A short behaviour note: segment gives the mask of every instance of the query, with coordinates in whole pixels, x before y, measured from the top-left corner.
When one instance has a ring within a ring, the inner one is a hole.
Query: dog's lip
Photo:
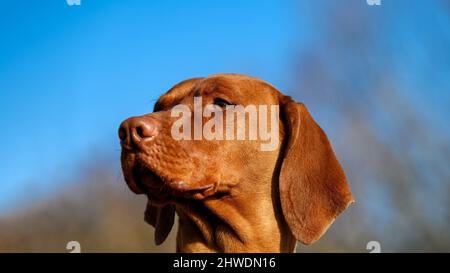
[[[162,182],[162,185],[153,185],[146,183],[139,183],[146,187],[153,189],[161,189],[161,187],[166,186],[175,192],[183,193],[187,192],[204,191],[212,189],[215,185],[211,183],[205,185],[195,186],[198,183],[187,182],[184,180],[169,180],[160,175],[152,168],[147,163],[142,160],[140,160],[136,163],[140,165],[139,171],[142,172],[144,171],[146,175],[149,175],[153,176],[157,179]]]
[[[145,194],[152,203],[159,204],[159,203],[164,204],[175,198],[191,198],[198,199],[204,196],[211,195],[216,187],[216,183],[209,183],[205,185],[199,185],[199,183],[185,181],[180,179],[168,180],[167,177],[162,176],[155,172],[151,166],[141,158],[137,158],[133,163],[127,179],[127,183],[132,191],[137,194]]]
[[[140,189],[141,189],[143,193],[147,193],[149,188],[150,189],[160,189],[162,186],[164,182],[162,181],[161,177],[154,173],[150,168],[145,165],[140,163],[141,162],[136,162],[133,167],[132,170],[131,176],[134,183]],[[156,184],[150,183],[146,183],[145,179],[151,179],[155,180]]]
[[[130,175],[131,176],[132,184],[139,189],[140,192],[137,194],[145,194],[147,197],[150,204],[157,207],[162,207],[170,203],[170,197],[167,192],[162,190],[164,183],[161,178],[157,175],[149,168],[143,165],[138,162],[136,162],[132,169],[133,170]],[[142,178],[142,176],[150,176],[150,179],[154,180],[159,185],[155,185],[152,183],[145,183],[146,178]]]
[[[174,181],[169,183],[169,186],[173,189],[182,192],[202,191],[206,191],[213,188],[214,186],[214,184],[209,184],[196,187],[192,187],[191,184],[181,180],[182,181]]]
[[[125,177],[124,177],[127,184],[131,191],[136,194],[143,194],[145,193],[145,189],[141,183],[136,180],[136,177],[133,170],[130,174],[125,175]]]

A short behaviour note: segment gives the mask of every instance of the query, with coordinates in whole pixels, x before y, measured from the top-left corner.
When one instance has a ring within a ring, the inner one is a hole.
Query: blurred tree
[[[382,251],[450,251],[450,168],[449,126],[446,118],[450,116],[449,102],[450,78],[450,1],[383,1],[380,7],[372,7],[360,0],[334,1],[299,1],[299,23],[311,37],[309,44],[301,46],[296,58],[291,95],[304,102],[327,133],[346,172],[357,202],[339,218],[319,242],[312,246],[299,246],[297,251],[338,252],[368,252],[365,245],[370,241],[380,241]],[[81,242],[81,252],[150,252],[174,251],[175,231],[164,245],[156,248],[153,243],[153,229],[142,220],[146,200],[132,194],[123,183],[115,153],[113,162],[94,159],[88,161],[78,177],[66,183],[66,188],[49,200],[38,202],[31,198],[24,210],[0,217],[0,252],[69,252],[65,249],[67,242],[75,240]]]
[[[146,202],[145,197],[133,194],[126,186],[119,171],[112,166],[118,166],[110,161],[93,160],[84,164],[88,167],[81,169],[79,177],[66,183],[67,188],[48,200],[32,205],[28,204],[22,212],[14,211],[11,215],[0,218],[0,252],[71,252],[65,248],[68,241],[78,241],[81,245],[81,252],[173,252],[175,248],[174,240],[175,234],[171,235],[167,243],[159,247],[155,247],[153,239],[153,228],[143,221]],[[30,198],[29,202],[36,201]]]
[[[312,112],[327,131],[344,166],[356,198],[356,203],[319,243],[310,247],[299,247],[299,251],[365,251],[366,243],[373,240],[379,241],[383,251],[450,251],[450,197],[450,152],[448,126],[442,127],[450,113],[448,106],[450,82],[450,19],[448,11],[448,2],[406,2],[399,1],[383,2],[382,7],[369,7],[358,1],[335,2],[329,1],[318,1],[319,6],[308,18],[310,26],[314,24],[315,42],[299,53],[294,85],[292,93],[310,107]],[[424,19],[432,28],[423,28]]]

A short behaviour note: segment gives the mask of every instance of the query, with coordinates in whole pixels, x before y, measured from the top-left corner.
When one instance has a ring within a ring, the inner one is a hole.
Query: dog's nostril
[[[121,127],[118,132],[119,138],[122,141],[126,141],[127,137],[127,132],[125,128]]]
[[[154,136],[154,129],[152,125],[151,124],[141,123],[142,124],[138,124],[134,129],[137,137],[141,139],[145,139]]]
[[[144,130],[143,126],[138,126],[136,129],[136,131],[137,135],[141,138],[145,138],[147,137],[145,133],[145,128]]]
[[[118,134],[122,144],[132,145],[134,143],[138,143],[147,140],[152,139],[158,132],[157,127],[158,123],[151,118],[133,117],[123,122],[119,128]]]
[[[156,130],[154,122],[150,120],[137,120],[132,126],[132,134],[134,141],[139,141],[149,139],[155,136],[156,132]]]

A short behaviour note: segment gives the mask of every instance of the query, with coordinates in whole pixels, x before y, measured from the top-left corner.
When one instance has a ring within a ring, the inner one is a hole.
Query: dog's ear
[[[158,207],[151,205],[149,200],[146,207],[145,216],[145,221],[151,225],[155,228],[154,238],[156,246],[162,244],[166,239],[170,232],[172,228],[174,223],[175,209],[174,205],[169,204],[163,207]]]
[[[342,168],[337,159],[326,135],[313,119],[304,105],[293,101],[290,97],[283,97],[281,103],[281,111],[285,126],[285,142],[284,156],[280,173],[279,186],[281,203],[284,216],[291,231],[297,240],[305,244],[311,244],[321,237],[339,214],[345,210],[354,200]]]

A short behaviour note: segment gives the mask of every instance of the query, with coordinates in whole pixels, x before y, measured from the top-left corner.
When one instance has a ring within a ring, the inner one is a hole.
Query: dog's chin
[[[161,177],[168,177],[166,176],[160,175],[153,171],[151,167],[144,162],[135,161],[132,166],[124,168],[126,171],[125,179],[128,186],[135,194],[146,194],[151,205],[158,206],[164,206],[170,203],[182,202],[183,199],[202,199],[214,194],[215,190],[215,184],[197,185],[188,181],[179,179],[165,179]]]
[[[160,176],[156,175],[151,169],[140,162],[136,161],[128,169],[127,175],[125,177],[127,184],[132,191],[137,194],[144,194],[148,196],[149,201],[152,205],[159,206],[163,206],[169,202],[170,196],[168,188],[167,190],[167,185]]]

